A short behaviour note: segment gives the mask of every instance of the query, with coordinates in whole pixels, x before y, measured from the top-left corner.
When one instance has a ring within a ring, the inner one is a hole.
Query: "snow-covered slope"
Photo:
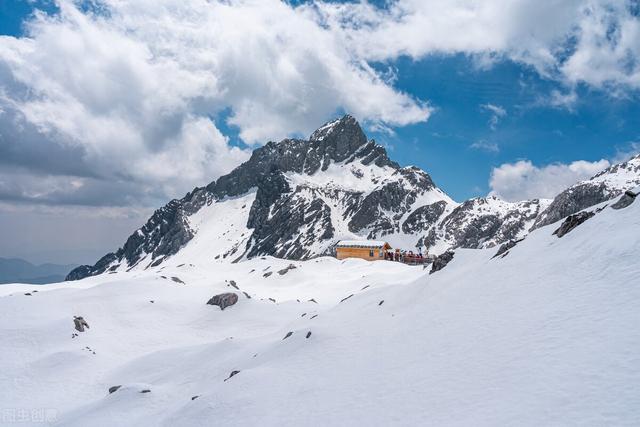
[[[453,260],[437,273],[388,261],[337,260],[327,257],[293,262],[266,256],[232,263],[210,257],[214,245],[196,235],[185,248],[156,267],[113,272],[70,283],[33,288],[30,284],[0,286],[0,406],[4,417],[21,416],[22,425],[43,425],[29,417],[42,413],[60,426],[361,425],[383,426],[394,425],[636,425],[640,419],[640,363],[640,333],[635,325],[640,324],[640,203],[630,198],[622,204],[603,203],[588,209],[595,214],[560,238],[553,234],[558,225],[540,227],[498,258],[495,249],[456,250]],[[213,227],[205,232],[219,236],[221,251],[231,249],[224,240],[226,230],[240,231],[255,193],[228,198],[217,228],[204,218],[218,213],[213,202],[189,217],[193,227]],[[240,301],[224,310],[204,303],[219,292],[236,292]],[[83,316],[91,328],[78,334],[73,328],[73,316]],[[111,386],[122,386],[110,395]]]
[[[199,258],[235,261],[266,255],[295,260],[330,254],[336,242],[343,239],[378,239],[388,241],[393,247],[439,254],[451,248],[485,248],[520,239],[530,230],[552,223],[580,210],[609,199],[640,183],[640,157],[611,167],[589,180],[577,184],[559,195],[553,200],[535,200],[510,203],[492,197],[472,199],[459,204],[438,188],[428,174],[416,167],[402,167],[388,158],[385,148],[366,138],[356,119],[347,115],[322,126],[306,140],[292,139],[269,143],[255,150],[250,159],[230,173],[204,187],[195,189],[180,200],[173,200],[155,212],[146,224],[134,232],[120,249],[106,255],[94,265],[78,267],[67,276],[70,281],[107,272],[154,268],[182,251]]]

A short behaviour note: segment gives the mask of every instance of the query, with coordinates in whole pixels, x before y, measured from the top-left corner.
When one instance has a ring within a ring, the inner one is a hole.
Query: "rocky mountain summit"
[[[66,280],[76,280],[97,274],[157,266],[179,251],[191,251],[194,255],[205,259],[235,261],[265,255],[291,259],[304,259],[329,253],[338,240],[363,238],[388,240],[393,246],[441,254],[449,249],[490,247],[523,237],[531,229],[550,224],[590,206],[617,196],[626,190],[640,185],[640,156],[609,168],[591,179],[577,184],[560,194],[553,200],[535,200],[510,203],[493,197],[475,198],[458,205],[437,186],[428,174],[415,166],[402,167],[389,158],[384,147],[367,138],[357,121],[350,114],[321,126],[307,139],[285,139],[279,142],[270,142],[255,150],[249,160],[205,187],[196,188],[181,199],[173,200],[155,212],[144,226],[134,232],[120,249],[103,257],[93,266],[80,266],[69,273]]]

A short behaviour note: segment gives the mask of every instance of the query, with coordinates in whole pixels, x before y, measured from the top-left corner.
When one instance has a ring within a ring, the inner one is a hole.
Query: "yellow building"
[[[359,258],[371,261],[376,260],[384,260],[384,253],[392,247],[388,243],[383,241],[363,240],[344,240],[336,243],[336,255],[337,259],[354,258]]]

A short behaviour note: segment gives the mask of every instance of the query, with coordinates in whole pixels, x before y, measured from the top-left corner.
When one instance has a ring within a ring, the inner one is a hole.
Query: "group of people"
[[[426,259],[420,251],[416,254],[412,251],[406,251],[397,249],[394,251],[386,251],[384,258],[386,260],[407,263],[423,263]]]

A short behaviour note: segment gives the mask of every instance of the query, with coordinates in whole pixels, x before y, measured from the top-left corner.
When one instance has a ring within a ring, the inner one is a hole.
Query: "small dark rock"
[[[525,239],[523,237],[522,239],[514,240],[510,240],[501,245],[496,254],[491,258],[495,258],[502,255],[506,255],[507,252],[511,249],[516,246],[516,244]]]
[[[145,390],[141,390],[140,393],[149,393],[152,391],[149,389],[143,389]]]
[[[235,370],[231,372],[228,378],[224,380],[225,382],[231,378],[241,372],[239,370]]]
[[[283,339],[284,340],[290,337],[293,333],[292,331],[291,331],[287,333]]]
[[[340,303],[343,302],[348,299],[352,297],[354,295],[352,294],[344,298],[340,301]]]
[[[556,235],[560,238],[562,237],[587,220],[592,217],[596,214],[594,212],[586,211],[588,212],[581,212],[568,216],[563,222],[560,227],[553,232],[554,235]]]
[[[154,267],[159,265],[163,262],[164,258],[160,258],[152,262],[149,266],[150,267]]]
[[[370,287],[370,285],[367,285],[362,288],[361,287],[361,291],[366,289]]]
[[[302,317],[306,316],[307,313],[304,313],[300,316]]]
[[[263,274],[263,277],[267,278],[268,277],[272,275],[272,272],[267,272]]]
[[[308,337],[309,339],[312,334],[310,330],[306,335],[307,340],[308,339]]]
[[[194,395],[196,396],[192,396],[191,399],[192,401],[198,398],[200,396],[198,395]]]
[[[309,318],[312,319],[313,319],[319,315],[316,315],[318,314],[314,315],[311,317]]]
[[[267,299],[275,303],[276,301],[276,300],[272,298],[269,298]]]
[[[312,302],[313,302],[317,304],[317,301],[313,298],[312,298],[307,301]]]
[[[230,280],[229,283],[231,286],[238,290],[239,290],[239,287],[237,286],[235,281],[234,280]]]
[[[381,300],[378,305],[381,306],[384,302],[384,300]]]
[[[30,293],[26,293],[23,295],[28,296],[32,296],[32,294]]]
[[[238,299],[238,295],[234,293],[224,293],[213,296],[207,303],[209,305],[214,305],[219,306],[223,311],[227,307],[231,306],[237,303]]]
[[[298,268],[295,265],[291,264],[285,268],[278,271],[278,274],[283,275],[285,274],[290,270]]]
[[[177,283],[184,284],[186,283],[184,282],[180,279],[179,278],[174,276],[175,277],[171,277],[171,280]]]
[[[246,297],[247,299],[251,299],[251,297],[248,293],[243,291],[243,293]]]
[[[108,389],[110,395],[111,394],[115,392],[120,388],[121,388],[121,385],[116,385],[118,386],[113,386]]]

